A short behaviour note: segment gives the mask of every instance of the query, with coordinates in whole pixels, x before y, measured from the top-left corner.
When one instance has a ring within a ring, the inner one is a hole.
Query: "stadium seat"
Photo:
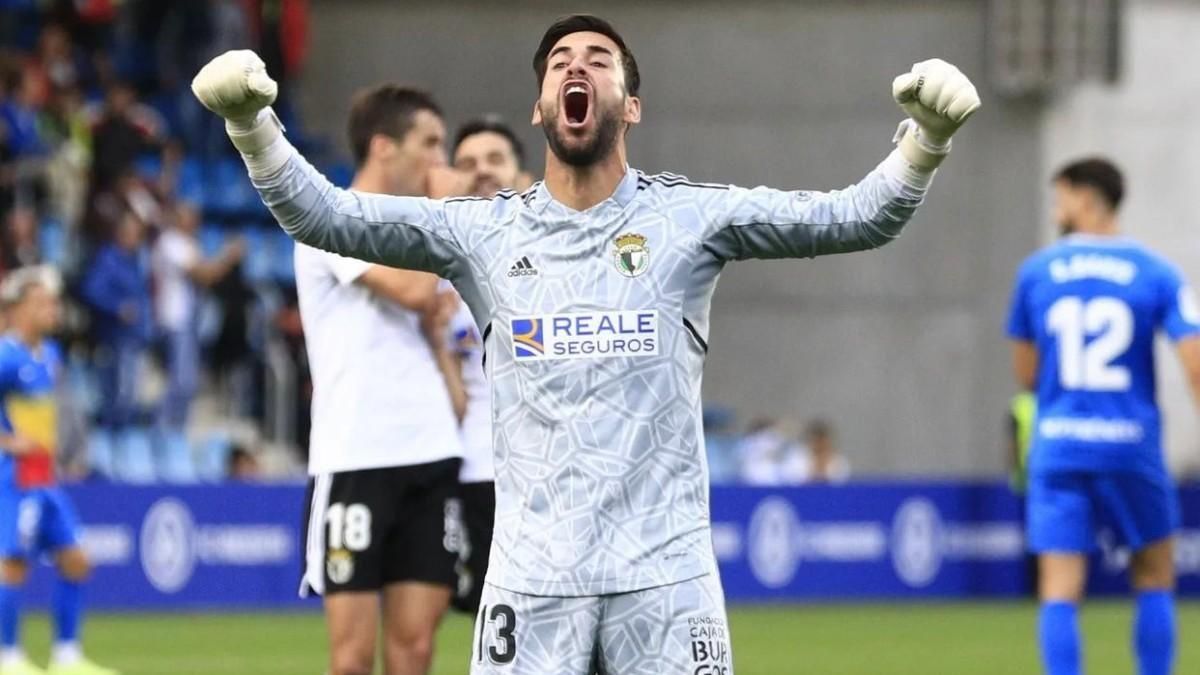
[[[212,223],[206,223],[200,227],[199,236],[199,242],[203,253],[206,257],[218,254],[225,242],[227,235],[224,228],[219,225]]]
[[[155,153],[144,153],[137,158],[134,167],[139,178],[146,181],[158,181],[162,172],[163,166],[161,156]]]
[[[237,232],[246,239],[246,256],[242,262],[243,277],[248,282],[254,284],[270,282],[272,276],[274,264],[272,258],[273,254],[268,244],[268,236],[263,228],[252,225],[245,225]]]
[[[208,211],[214,215],[229,218],[235,218],[251,216],[264,216],[266,212],[258,195],[250,182],[245,168],[239,158],[221,158],[208,163],[206,172],[212,191],[207,205]]]
[[[88,467],[92,473],[110,480],[116,480],[115,461],[115,444],[113,436],[105,430],[95,429],[89,435],[88,442]]]
[[[175,189],[178,199],[199,205],[202,209],[206,209],[209,205],[206,199],[207,195],[204,164],[194,157],[188,157],[183,160],[180,168]]]
[[[196,470],[200,480],[208,482],[222,482],[227,476],[228,471],[227,465],[232,446],[231,440],[224,433],[216,432],[206,437],[199,442],[196,449]]]
[[[268,238],[270,252],[269,257],[272,267],[271,276],[277,281],[285,283],[294,283],[295,275],[293,260],[293,254],[295,246],[294,240],[278,227],[273,227]]]
[[[152,434],[144,428],[134,427],[117,433],[112,440],[113,473],[118,480],[138,484],[148,484],[156,481],[156,473],[154,457],[154,447]]]
[[[158,443],[156,448],[158,476],[163,481],[176,484],[186,484],[198,482],[192,454],[192,448],[184,434],[177,432],[158,432]]]

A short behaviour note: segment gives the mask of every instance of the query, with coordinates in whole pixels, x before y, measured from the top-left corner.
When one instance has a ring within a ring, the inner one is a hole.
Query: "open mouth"
[[[590,115],[591,101],[591,93],[590,88],[586,83],[578,82],[572,82],[565,85],[562,101],[563,116],[567,126],[573,128],[584,127]]]

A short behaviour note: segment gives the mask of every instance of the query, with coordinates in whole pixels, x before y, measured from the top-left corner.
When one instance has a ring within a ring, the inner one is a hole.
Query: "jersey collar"
[[[1083,233],[1073,233],[1063,237],[1062,242],[1073,245],[1092,245],[1122,247],[1126,247],[1135,243],[1133,239],[1125,235],[1099,235]]]
[[[526,204],[536,213],[540,215],[547,214],[562,217],[570,217],[582,214],[596,216],[612,209],[622,210],[632,201],[638,190],[638,171],[627,166],[624,176],[611,196],[587,210],[580,212],[566,206],[554,199],[546,186],[544,181],[540,181],[532,188],[533,192]]]

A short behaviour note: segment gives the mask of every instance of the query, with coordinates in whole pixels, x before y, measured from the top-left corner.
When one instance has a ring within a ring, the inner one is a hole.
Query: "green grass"
[[[835,605],[734,608],[730,616],[737,675],[939,674],[1006,675],[1039,673],[1033,640],[1036,612],[1033,604],[970,604],[930,605]],[[127,675],[301,674],[322,672],[327,649],[320,615],[313,614],[167,615],[95,615],[87,622],[85,642],[90,655],[100,663],[121,669]],[[1127,675],[1133,671],[1128,650],[1130,611],[1126,603],[1097,603],[1086,606],[1083,615],[1089,675]],[[453,616],[443,625],[434,672],[438,675],[463,675],[468,667],[471,626],[467,617]],[[1182,604],[1178,619],[1182,634],[1176,673],[1200,673],[1200,603]],[[49,629],[44,617],[34,617],[26,626],[26,647],[39,663],[48,651]]]

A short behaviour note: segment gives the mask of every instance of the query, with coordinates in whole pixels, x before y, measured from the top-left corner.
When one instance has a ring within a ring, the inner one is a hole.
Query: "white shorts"
[[[485,584],[474,633],[471,675],[617,675],[652,672],[656,675],[732,675],[733,669],[723,595],[718,576],[711,574],[675,584],[622,594],[578,597],[555,597],[524,595]]]

